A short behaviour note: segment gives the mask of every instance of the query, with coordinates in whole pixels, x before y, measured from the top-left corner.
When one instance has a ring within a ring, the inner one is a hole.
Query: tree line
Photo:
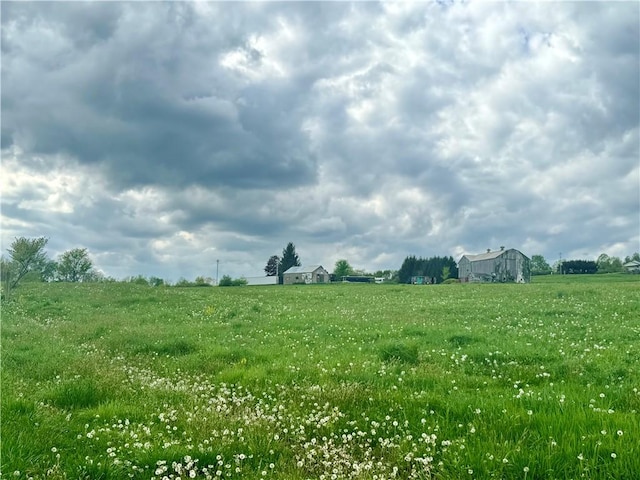
[[[48,239],[44,237],[33,238],[17,237],[7,250],[9,257],[1,256],[0,261],[0,278],[2,295],[7,296],[24,279],[28,278],[40,281],[84,282],[103,281],[117,281],[103,275],[100,271],[96,270],[86,248],[74,248],[63,253],[55,260],[50,259],[45,251]],[[423,258],[412,255],[405,258],[399,270],[380,270],[370,274],[362,270],[354,269],[346,259],[339,259],[335,264],[331,279],[338,281],[345,277],[380,277],[388,281],[398,283],[411,283],[414,277],[423,277],[426,283],[441,283],[449,279],[458,279],[458,267],[452,256]],[[624,264],[633,261],[640,261],[640,253],[636,252],[622,260],[618,257],[601,254],[596,261],[582,260],[565,260],[556,262],[552,268],[542,255],[536,254],[531,257],[531,275],[544,275],[553,273],[566,274],[611,273],[624,272]],[[294,244],[290,241],[283,250],[281,256],[273,255],[269,258],[264,269],[266,276],[278,276],[281,284],[285,271],[294,266],[301,266],[301,261]],[[125,282],[155,286],[170,285],[162,279],[157,277],[148,278],[140,276],[125,278]],[[194,283],[181,278],[174,286],[210,286],[214,283],[211,278],[197,277]],[[234,286],[247,284],[245,279],[233,279],[224,275],[218,285],[223,286]]]
[[[624,264],[633,261],[640,261],[640,253],[636,252],[622,260],[618,257],[608,255],[604,253],[600,255],[595,261],[589,260],[577,259],[559,260],[552,267],[542,255],[533,255],[531,259],[531,271],[532,275],[546,275],[554,273],[561,274],[572,274],[621,273],[625,271]]]
[[[412,278],[417,277],[425,277],[425,283],[441,283],[450,278],[458,278],[458,269],[457,264],[452,256],[444,257],[436,256],[428,258],[417,257],[413,255],[406,257],[402,264],[398,273],[398,279],[399,283],[412,283]]]
[[[23,279],[30,277],[42,281],[63,281],[70,282],[95,281],[102,278],[102,274],[93,268],[93,263],[86,248],[75,248],[62,253],[57,260],[49,259],[45,251],[48,239],[44,237],[33,238],[17,237],[7,250],[9,258],[1,257],[0,262],[0,277],[3,295],[7,295],[18,286]]]

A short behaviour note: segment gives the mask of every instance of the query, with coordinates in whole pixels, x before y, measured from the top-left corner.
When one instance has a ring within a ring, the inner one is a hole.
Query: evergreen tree
[[[279,267],[279,272],[280,280],[282,280],[282,276],[285,271],[294,266],[301,266],[300,260],[297,254],[295,249],[295,245],[290,241],[284,249],[283,248],[282,256]]]
[[[279,268],[280,258],[276,255],[272,255],[269,259],[264,269],[266,276],[276,276],[279,272]]]
[[[452,256],[446,257],[441,257],[437,256],[429,258],[418,258],[414,256],[407,256],[398,272],[398,281],[401,283],[411,283],[411,278],[415,276],[420,276],[427,277],[426,282],[432,282],[441,283],[444,278],[458,278],[458,270],[457,265]],[[444,275],[448,271],[448,276]]]

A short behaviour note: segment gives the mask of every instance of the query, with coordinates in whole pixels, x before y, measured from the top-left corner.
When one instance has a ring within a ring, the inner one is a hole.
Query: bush
[[[240,286],[247,285],[247,280],[244,278],[233,279],[229,276],[228,275],[224,275],[221,279],[219,283],[219,286]]]
[[[133,284],[139,285],[143,285],[147,286],[149,285],[149,281],[143,275],[139,275],[136,277],[131,277],[128,281]]]
[[[441,283],[444,284],[451,284],[460,283],[460,280],[458,279],[452,278],[448,278]]]
[[[212,281],[210,278],[206,278],[202,276],[198,276],[195,280],[195,286],[200,287],[208,287],[212,285]]]

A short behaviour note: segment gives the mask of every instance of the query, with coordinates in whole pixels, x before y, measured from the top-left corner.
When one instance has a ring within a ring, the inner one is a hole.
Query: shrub
[[[444,284],[453,284],[460,283],[460,280],[458,279],[452,278],[448,278],[441,283]]]
[[[131,277],[128,282],[134,284],[139,285],[143,285],[147,286],[149,285],[149,281],[143,275],[139,275],[136,277]]]
[[[213,281],[211,278],[202,276],[198,276],[195,280],[195,286],[200,287],[207,287],[212,285]]]
[[[229,276],[228,275],[224,275],[221,279],[219,283],[219,286],[242,286],[247,284],[247,280],[243,278],[233,279]]]

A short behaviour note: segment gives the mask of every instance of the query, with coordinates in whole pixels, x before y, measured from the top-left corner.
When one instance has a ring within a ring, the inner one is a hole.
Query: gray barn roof
[[[307,266],[297,266],[291,267],[282,274],[291,274],[298,273],[296,274],[307,273],[312,273],[318,269],[323,267],[320,265],[311,265]]]
[[[494,259],[500,256],[506,252],[506,250],[497,250],[499,251],[488,252],[474,255],[466,254],[461,258],[467,258],[470,262],[476,261],[480,261],[485,260]]]
[[[471,262],[487,260],[493,259],[497,258],[506,253],[510,251],[515,251],[523,255],[525,255],[517,250],[513,249],[507,249],[503,250],[500,250],[488,252],[483,253],[474,255],[466,254],[461,257],[461,261],[464,257]]]

